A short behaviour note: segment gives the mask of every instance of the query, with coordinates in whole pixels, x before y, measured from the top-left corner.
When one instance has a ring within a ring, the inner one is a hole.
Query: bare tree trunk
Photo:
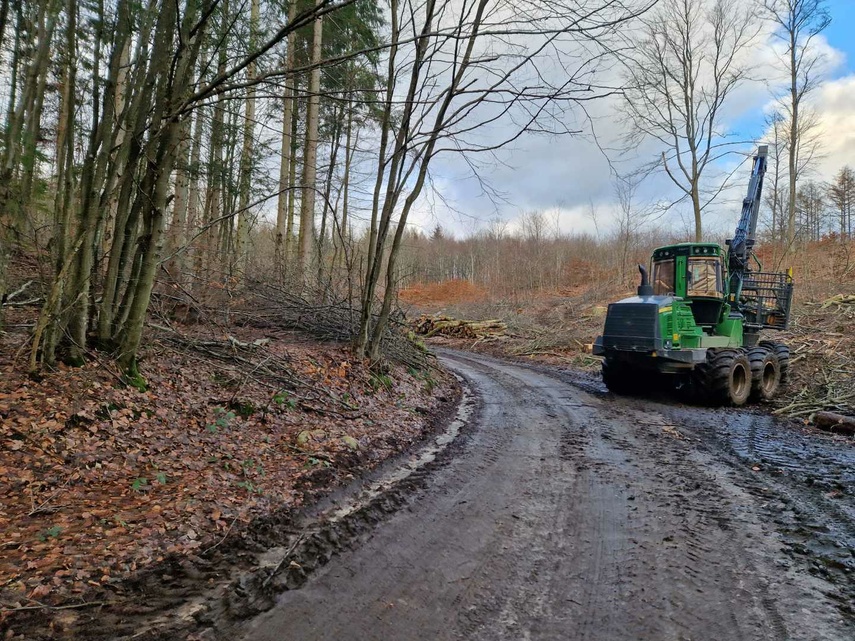
[[[812,42],[832,21],[824,0],[764,0],[763,5],[776,30],[774,35],[784,43],[787,56],[786,66],[789,77],[788,98],[786,108],[789,119],[787,136],[788,152],[788,176],[789,190],[787,206],[786,252],[791,251],[796,237],[796,212],[797,184],[806,158],[811,155],[806,148],[808,130],[812,128],[802,104],[803,99],[818,86],[821,78],[820,67],[823,57],[821,49],[814,50]]]
[[[29,107],[24,128],[21,162],[23,168],[19,196],[19,200],[22,207],[27,206],[30,202],[32,194],[32,188],[38,169],[37,157],[38,153],[37,146],[40,138],[42,114],[49,72],[49,65],[47,61],[39,67],[35,90],[34,99]],[[47,31],[41,35],[50,46],[58,17],[59,13],[59,7],[58,3],[51,7],[52,11],[49,20]]]
[[[54,227],[53,239],[55,248],[54,258],[55,274],[59,275],[67,261],[67,248],[72,239],[69,225],[72,194],[74,186],[73,164],[74,156],[75,88],[77,59],[76,46],[77,0],[68,0],[66,7],[67,14],[65,63],[63,67],[62,76],[61,106],[58,124],[56,146],[56,164],[57,172]],[[48,364],[53,364],[56,347],[60,337],[56,325],[52,325],[45,342],[45,352]],[[56,295],[62,297],[65,283],[58,278],[60,289]]]
[[[167,238],[167,253],[174,257],[169,262],[167,269],[172,280],[178,284],[182,283],[183,261],[183,255],[175,253],[185,245],[187,236],[187,222],[190,192],[191,172],[191,132],[192,118],[187,117],[182,124],[179,139],[176,164],[175,181],[175,195],[172,205],[172,215]]]
[[[11,243],[9,237],[9,230],[13,219],[5,202],[0,201],[0,329],[3,325],[3,311],[2,304],[5,300],[7,294],[6,287],[6,275],[11,249]],[[11,66],[10,91],[6,122],[6,130],[9,130],[13,116],[17,97],[19,56],[20,52],[20,38],[23,20],[20,0],[17,4],[15,38]],[[8,149],[8,137],[5,142]]]
[[[17,0],[15,5],[16,9],[16,18],[15,35],[12,53],[9,96],[6,115],[6,132],[10,129],[17,104],[19,83],[19,70],[21,63],[21,35],[24,30],[24,21],[21,0]]]
[[[213,109],[206,174],[207,181],[203,211],[203,228],[205,228],[203,239],[197,255],[196,277],[199,284],[200,296],[205,296],[207,290],[202,281],[209,279],[212,264],[216,264],[216,252],[218,231],[224,226],[225,222],[216,222],[222,217],[223,209],[222,201],[223,197],[222,189],[224,180],[223,150],[225,109],[227,98],[224,94],[219,94]],[[222,13],[219,38],[217,76],[222,75],[226,70],[228,41],[227,34],[229,19],[228,1],[225,1],[221,9]]]
[[[695,226],[695,242],[703,242],[703,234],[701,208],[699,189],[697,182],[694,182],[691,186],[691,200],[693,209]]]
[[[70,343],[69,358],[74,361],[79,360],[85,348],[86,333],[88,321],[90,282],[92,273],[97,222],[101,209],[95,194],[103,178],[111,148],[108,143],[112,141],[108,134],[113,129],[112,93],[105,95],[104,118],[94,122],[75,200],[78,219],[74,248],[68,252],[65,264],[55,280],[52,292],[42,309],[38,325],[44,328],[45,339],[32,341],[31,363],[36,363],[40,354],[43,362],[53,362],[57,336],[67,335]],[[120,70],[121,53],[129,36],[129,0],[120,0],[116,10],[117,24],[108,75],[107,87],[114,87]],[[99,82],[97,66],[93,71],[95,83]],[[60,313],[61,308],[68,309],[68,313]]]
[[[429,0],[425,7],[422,29],[416,46],[407,95],[399,129],[395,139],[385,198],[377,232],[373,263],[369,263],[369,271],[366,281],[366,289],[372,301],[382,270],[385,244],[393,213],[402,189],[401,176],[406,159],[407,139],[411,134],[411,127],[420,77],[432,27],[436,2]],[[392,248],[386,264],[386,284],[392,283],[392,289],[385,292],[381,309],[373,328],[365,327],[365,336],[371,336],[366,346],[368,353],[362,352],[373,360],[377,359],[391,308],[391,297],[394,291],[394,273],[396,258],[395,251],[410,208],[421,189],[424,180],[418,180],[405,201],[404,209],[401,214]],[[452,87],[448,87],[447,97],[453,95]],[[425,173],[427,169],[426,157],[422,159]],[[362,315],[366,323],[370,323],[371,318]],[[439,130],[435,129],[433,133],[434,137],[439,135]],[[457,72],[464,72],[466,67],[460,67]],[[444,116],[444,110],[438,116]]]
[[[378,233],[378,221],[380,206],[380,199],[387,161],[386,156],[390,132],[392,127],[392,113],[397,65],[396,58],[399,44],[400,30],[398,20],[399,0],[390,0],[391,35],[383,111],[379,124],[381,131],[380,146],[378,152],[378,165],[372,200],[372,210],[369,231],[369,241],[366,259],[366,277],[361,299],[361,307],[359,332],[354,342],[354,349],[361,358],[366,356],[370,339],[371,325],[373,314],[375,290],[378,276],[372,274],[377,251]],[[389,172],[390,180],[393,172]]]
[[[0,48],[1,50],[5,34],[5,30],[7,22],[9,5],[9,0],[3,0],[0,3]]]
[[[314,238],[314,217],[315,211],[318,133],[319,119],[320,65],[321,57],[323,18],[319,17],[314,20],[311,61],[313,68],[310,74],[306,120],[307,126],[303,170],[300,221],[300,235],[297,262],[300,279],[304,286],[307,284],[308,270]],[[323,0],[315,0],[315,6],[320,7]]]
[[[22,138],[27,120],[27,115],[34,112],[38,101],[43,97],[45,77],[50,59],[51,42],[58,15],[58,0],[44,0],[40,5],[38,36],[38,45],[33,59],[28,66],[24,81],[23,90],[11,116],[9,125],[6,133],[0,178],[3,182],[0,186],[0,205],[5,209],[9,196],[9,182],[22,156]]]
[[[291,233],[288,214],[291,191],[294,184],[290,181],[292,146],[292,140],[296,133],[292,123],[294,111],[295,93],[294,78],[289,75],[286,79],[283,100],[283,108],[281,150],[275,245],[275,269],[277,277],[281,278],[284,274],[286,255],[286,238]],[[294,68],[296,31],[292,31],[287,37],[286,48],[285,70],[289,72]],[[297,2],[293,0],[289,4],[288,17],[288,22],[292,23],[296,15]]]
[[[224,220],[220,228],[219,246],[218,247],[220,264],[224,266],[229,277],[233,276],[235,265],[233,258],[236,251],[236,231],[235,218],[238,194],[235,168],[238,166],[235,160],[237,152],[240,115],[238,109],[227,110],[228,119],[224,131],[223,143],[224,155],[223,171],[221,172],[223,201],[223,210]]]
[[[191,28],[195,25],[197,12],[204,14],[207,8],[192,2],[187,5],[181,21],[181,46],[170,66],[168,57],[159,61],[156,51],[161,46],[167,47],[168,41],[160,42],[157,37],[152,64],[164,78],[163,89],[157,99],[157,104],[162,104],[167,120],[155,123],[158,128],[156,152],[147,158],[146,174],[139,198],[144,198],[144,234],[140,270],[124,330],[117,361],[134,383],[140,382],[136,358],[160,258],[170,178],[175,158],[175,149],[183,123],[173,112],[189,93],[192,75],[202,36],[201,30],[191,34]],[[175,3],[165,0],[160,17],[169,28],[176,19]],[[170,75],[170,67],[175,69],[174,75]],[[165,29],[167,35],[171,35],[171,30]]]
[[[799,101],[798,82],[796,62],[796,32],[794,28],[790,33],[790,78],[791,116],[789,126],[788,164],[788,173],[789,195],[787,211],[787,252],[791,251],[795,240],[796,232],[797,165],[798,160],[799,122]]]
[[[202,138],[204,127],[204,108],[200,106],[195,110],[195,117],[189,173],[190,180],[188,198],[187,221],[187,225],[188,231],[202,225],[199,219],[200,189],[200,182],[199,175],[200,171]]]
[[[767,195],[767,200],[771,204],[770,208],[771,217],[770,232],[773,242],[777,244],[783,239],[781,231],[785,228],[781,204],[781,157],[783,152],[784,142],[781,136],[782,116],[777,112],[768,118],[766,123],[772,127],[772,153],[770,157],[772,182],[771,187]]]
[[[386,285],[381,309],[372,332],[368,355],[375,362],[379,356],[383,338],[388,326],[392,303],[396,295],[396,265],[408,216],[424,185],[430,161],[433,156],[436,145],[447,124],[446,117],[453,100],[471,63],[472,55],[486,8],[489,0],[478,0],[472,18],[470,33],[465,38],[465,47],[456,63],[454,73],[438,104],[431,129],[420,152],[413,162],[418,164],[417,178],[404,203],[386,265]],[[429,33],[433,22],[435,3],[429,0],[424,9],[424,29],[417,45],[411,72],[411,85],[407,103],[412,110],[415,87],[422,71],[422,62],[426,54]],[[403,157],[410,132],[410,114],[405,113],[396,142],[395,157]],[[379,235],[375,261],[382,257],[382,250],[385,234],[391,219],[391,211],[398,196],[393,195],[393,202],[386,205]],[[379,276],[379,262],[375,262],[376,272]],[[398,189],[402,188],[405,180],[401,179]]]
[[[288,183],[289,187],[288,196],[288,206],[284,252],[284,258],[286,262],[292,259],[294,239],[294,224],[296,212],[297,186],[297,162],[299,118],[297,106],[297,96],[299,85],[298,78],[294,76],[293,83],[294,106],[291,116],[291,139],[290,162]]]
[[[92,281],[100,237],[107,217],[112,208],[109,204],[113,185],[122,178],[124,187],[129,191],[132,181],[130,176],[121,176],[128,158],[133,157],[135,141],[125,140],[114,156],[114,146],[122,132],[114,123],[123,117],[114,110],[123,104],[117,97],[116,90],[121,91],[119,81],[123,72],[123,58],[130,35],[128,22],[130,13],[129,0],[123,0],[118,7],[117,33],[108,71],[107,91],[104,96],[100,120],[94,120],[87,155],[81,178],[79,202],[78,231],[84,238],[75,263],[69,295],[71,300],[67,330],[69,344],[68,361],[74,363],[82,363],[85,350],[91,300]],[[101,313],[106,315],[105,319],[99,318],[100,322],[109,321],[110,300],[102,300]],[[136,113],[144,109],[144,105],[136,104]],[[142,102],[145,91],[140,91],[138,100]],[[145,125],[138,125],[140,134]],[[93,76],[96,83],[101,79]],[[98,74],[97,66],[92,72]],[[108,291],[105,287],[105,299]]]
[[[75,90],[77,57],[76,52],[76,32],[77,4],[76,0],[68,0],[66,7],[67,14],[65,63],[62,73],[61,105],[57,131],[56,146],[57,189],[54,206],[55,212],[54,238],[56,271],[59,272],[65,262],[69,233],[68,225],[70,201],[74,183],[72,170],[74,155]]]
[[[254,145],[255,103],[256,97],[254,85],[250,85],[246,93],[244,116],[243,141],[238,179],[239,184],[238,221],[236,252],[236,270],[241,276],[245,275],[249,255],[250,233],[252,218],[249,208],[252,179]],[[249,50],[254,51],[256,46],[259,14],[259,0],[251,0]],[[247,80],[252,81],[255,77],[255,63],[251,61],[246,70]]]
[[[59,6],[57,0],[42,0],[39,13],[39,39],[35,55],[27,69],[21,94],[13,111],[10,101],[10,115],[0,167],[0,300],[4,300],[6,295],[6,273],[11,244],[9,236],[17,227],[23,203],[19,197],[13,204],[12,193],[12,178],[18,167],[23,152],[22,145],[30,151],[31,159],[30,175],[34,170],[35,146],[40,109],[50,57],[50,45],[58,14]],[[13,80],[13,96],[18,83]],[[26,133],[23,127],[28,124]]]
[[[88,281],[92,267],[94,247],[99,235],[97,230],[104,229],[104,243],[109,238],[109,253],[98,317],[98,341],[103,346],[113,347],[120,327],[117,314],[123,299],[122,286],[129,286],[128,271],[132,269],[137,241],[140,206],[134,197],[138,188],[136,170],[143,152],[144,135],[149,126],[149,110],[157,72],[156,67],[147,64],[150,33],[153,24],[149,13],[141,28],[141,33],[134,56],[136,68],[131,79],[125,70],[130,57],[130,38],[121,49],[112,93],[105,96],[103,127],[112,128],[110,142],[101,153],[99,164],[107,165],[109,158],[109,169],[103,177],[96,177],[95,184],[103,188],[98,207],[94,194],[90,198],[90,205],[83,211],[96,231],[92,231],[93,247],[87,241],[81,253],[81,272]],[[111,127],[110,118],[115,118],[117,126]],[[82,316],[76,323],[80,331]]]
[[[335,255],[337,256],[344,251],[348,241],[348,215],[350,175],[352,158],[353,104],[349,101],[347,107],[348,115],[345,127],[345,156],[341,192],[342,196],[341,205],[341,211],[338,229],[333,231],[333,240]]]
[[[318,237],[318,281],[323,283],[323,275],[325,259],[325,244],[327,229],[328,212],[330,212],[330,202],[332,190],[332,183],[339,149],[341,142],[341,135],[342,131],[341,120],[342,114],[336,109],[333,116],[333,126],[332,139],[330,143],[330,154],[326,177],[324,185],[321,222],[320,231]],[[336,230],[332,228],[333,238]]]

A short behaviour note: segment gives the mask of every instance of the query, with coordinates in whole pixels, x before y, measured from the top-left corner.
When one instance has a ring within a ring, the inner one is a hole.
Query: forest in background
[[[41,314],[30,330],[27,367],[33,374],[59,361],[81,364],[95,349],[113,354],[129,381],[143,385],[136,360],[152,300],[167,318],[198,318],[250,303],[258,288],[274,288],[293,303],[347,310],[348,325],[337,337],[349,339],[357,355],[380,359],[400,285],[464,277],[500,293],[560,287],[576,280],[629,281],[634,265],[651,245],[681,238],[661,218],[661,206],[638,202],[635,189],[654,172],[665,172],[676,189],[675,201],[692,208],[697,239],[703,235],[701,217],[722,187],[704,182],[719,160],[736,150],[723,131],[722,109],[737,88],[749,81],[744,53],[766,32],[784,43],[778,110],[769,117],[768,142],[772,146],[765,237],[790,256],[805,242],[852,235],[853,171],[846,166],[826,185],[811,174],[811,164],[821,153],[807,99],[820,83],[821,56],[811,44],[831,20],[822,1],[769,0],[750,11],[732,0],[638,0],[633,2],[525,3],[345,0],[286,3],[269,0],[110,1],[4,0],[0,4],[0,54],[5,62],[0,200],[0,288],[4,309],[37,304]],[[407,225],[411,214],[431,185],[431,161],[441,154],[461,156],[478,175],[488,174],[491,154],[523,135],[579,136],[574,124],[586,103],[612,96],[617,77],[628,100],[622,109],[624,123],[663,150],[632,176],[615,176],[615,215],[595,238],[565,233],[544,213],[526,213],[512,226],[500,220],[463,240],[447,238],[440,225],[428,236]],[[650,108],[663,99],[672,107],[666,117]],[[661,69],[679,69],[664,84],[656,78]]]

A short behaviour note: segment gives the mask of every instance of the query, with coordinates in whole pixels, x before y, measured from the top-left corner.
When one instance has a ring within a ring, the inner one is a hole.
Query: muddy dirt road
[[[250,640],[553,640],[855,640],[852,610],[855,531],[855,459],[852,442],[776,423],[759,413],[686,407],[676,402],[618,398],[608,394],[595,378],[513,364],[481,356],[445,351],[441,359],[467,381],[478,400],[477,410],[455,445],[456,451],[399,510],[375,527],[368,540],[335,558],[311,576],[302,588],[283,593],[273,609],[244,624],[232,638]]]

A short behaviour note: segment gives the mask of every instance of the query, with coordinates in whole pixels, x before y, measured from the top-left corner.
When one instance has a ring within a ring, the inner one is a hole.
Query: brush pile
[[[855,310],[855,294],[838,294],[818,302],[806,302],[799,313],[792,319],[790,329],[782,339],[789,344],[791,351],[790,384],[790,395],[783,406],[777,409],[776,413],[792,417],[804,418],[820,424],[824,419],[822,412],[830,412],[845,417],[855,417]]]

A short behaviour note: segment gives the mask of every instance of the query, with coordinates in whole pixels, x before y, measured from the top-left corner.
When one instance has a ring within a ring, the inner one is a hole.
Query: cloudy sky
[[[428,231],[438,224],[455,235],[464,236],[499,218],[512,224],[523,212],[542,211],[558,218],[563,232],[596,232],[590,211],[596,211],[600,233],[606,233],[615,208],[614,183],[609,164],[625,173],[647,158],[643,147],[635,157],[622,154],[616,147],[620,132],[613,105],[605,101],[591,109],[593,134],[571,137],[525,136],[499,154],[497,161],[483,162],[477,180],[465,163],[451,155],[437,157],[432,165],[433,188],[442,194],[442,200],[427,193],[411,219],[414,225]],[[855,37],[855,0],[827,0],[833,21],[818,43],[827,56],[823,83],[810,99],[819,118],[825,156],[817,163],[816,179],[827,180],[844,165],[855,166]],[[738,150],[747,156],[764,136],[764,116],[774,108],[770,92],[782,73],[775,66],[775,42],[770,33],[764,33],[749,53],[754,81],[735,94],[726,116],[726,125],[745,145]],[[747,182],[747,164],[735,173],[734,189],[726,194],[710,213],[710,228],[723,230],[732,227],[740,207],[742,185]],[[639,190],[639,206],[657,200],[677,198],[674,189],[662,175],[646,179]],[[677,233],[688,232],[689,208],[678,205],[658,223]],[[735,156],[722,164],[722,172],[736,168],[741,158]],[[483,182],[495,192],[492,198],[484,193]]]

